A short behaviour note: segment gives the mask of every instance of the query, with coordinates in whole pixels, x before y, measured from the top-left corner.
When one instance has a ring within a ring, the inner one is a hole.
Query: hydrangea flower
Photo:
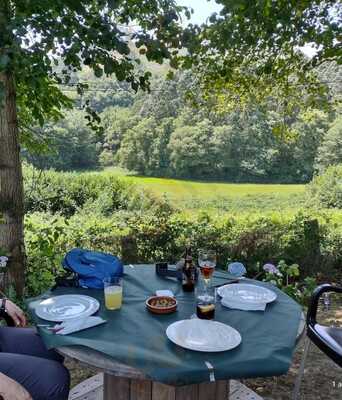
[[[228,272],[233,275],[239,277],[243,276],[244,275],[248,272],[247,271],[244,265],[240,262],[234,262],[229,264],[228,265]]]
[[[273,274],[280,276],[282,276],[282,274],[276,266],[270,263],[266,263],[263,267],[263,270],[268,273]]]
[[[0,268],[2,268],[6,267],[8,261],[8,257],[4,256],[0,256]]]

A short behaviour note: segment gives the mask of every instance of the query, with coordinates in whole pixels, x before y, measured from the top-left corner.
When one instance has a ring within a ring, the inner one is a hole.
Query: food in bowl
[[[149,311],[156,314],[168,314],[173,312],[176,311],[177,307],[177,302],[175,298],[168,296],[152,296],[146,300],[146,305]]]

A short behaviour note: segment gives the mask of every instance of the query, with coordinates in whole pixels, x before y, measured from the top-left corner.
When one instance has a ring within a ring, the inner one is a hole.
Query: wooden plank
[[[116,377],[112,375],[104,373],[104,393],[103,400],[129,400],[130,392],[130,380],[126,378]]]
[[[175,393],[175,387],[174,387],[157,382],[153,382],[152,387],[152,400],[176,400]]]
[[[216,400],[229,400],[230,386],[229,381],[223,380],[216,382]]]
[[[259,396],[259,395],[248,388],[244,385],[237,381],[233,380],[231,381],[232,383],[231,388],[232,390],[230,394],[230,399],[233,400],[264,400],[263,398]]]
[[[130,391],[130,400],[151,400],[152,398],[152,383],[151,381],[143,380],[131,380]]]
[[[69,395],[69,400],[103,400],[102,386],[98,386],[98,381],[96,384],[96,388],[91,390],[88,392],[84,392],[83,389],[82,384],[87,385],[87,382],[97,377],[95,376],[78,385],[72,389]],[[238,381],[232,380],[231,382],[231,390],[230,397],[228,397],[228,392],[226,397],[222,397],[222,399],[241,400],[264,400],[264,399]],[[198,385],[189,385],[191,386],[177,387],[176,390],[176,400],[191,400],[198,399]],[[229,381],[218,381],[216,388],[216,396],[219,395],[223,396],[224,394],[223,390],[229,388]],[[131,398],[130,400],[145,400],[142,393],[142,397]],[[136,386],[137,381],[131,381],[131,394],[132,392],[132,387]],[[151,387],[151,382],[147,380],[147,384]],[[152,398],[148,397],[149,400]]]
[[[175,395],[176,400],[198,400],[198,385],[190,385],[186,386],[176,387],[176,397]]]
[[[205,382],[207,383],[201,383],[198,385],[199,389],[199,393],[198,400],[216,400],[216,382],[209,383]]]
[[[103,375],[104,374],[100,373],[96,375],[83,381],[71,389],[69,393],[69,400],[80,400],[84,399],[89,398],[89,400],[93,399],[97,399],[99,397],[96,393],[101,393],[101,398],[102,400],[103,386]]]

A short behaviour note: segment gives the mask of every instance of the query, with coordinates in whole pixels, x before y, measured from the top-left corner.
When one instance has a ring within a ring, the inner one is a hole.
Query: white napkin
[[[108,322],[100,317],[88,316],[88,317],[73,319],[68,320],[54,326],[54,329],[58,330],[55,333],[59,335],[65,335],[83,330],[92,327]],[[63,328],[60,331],[59,328]]]
[[[265,302],[257,302],[253,303],[244,301],[241,299],[237,299],[239,298],[232,299],[225,297],[224,296],[221,300],[221,304],[226,307],[233,309],[237,309],[247,311],[264,311],[266,307],[267,303]]]
[[[174,297],[174,295],[172,291],[170,290],[156,290],[156,296],[165,296]]]

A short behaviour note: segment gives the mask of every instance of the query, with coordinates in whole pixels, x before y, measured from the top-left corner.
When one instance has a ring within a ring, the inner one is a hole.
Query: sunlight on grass
[[[143,177],[128,174],[125,170],[117,168],[110,168],[101,173],[114,175],[122,179],[133,183],[153,192],[157,197],[165,197],[175,205],[184,209],[212,208],[224,211],[243,209],[261,209],[266,208],[270,210],[297,208],[304,203],[305,191],[305,185],[283,184],[242,184],[218,182],[207,182],[161,178]]]

